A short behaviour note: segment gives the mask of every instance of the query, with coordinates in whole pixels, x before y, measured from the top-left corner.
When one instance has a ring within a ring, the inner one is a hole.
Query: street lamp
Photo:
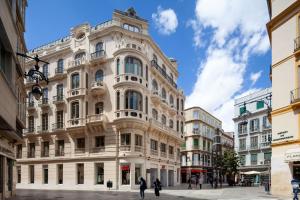
[[[41,72],[39,70],[40,67],[39,67],[38,63],[41,62],[48,64],[49,64],[48,62],[41,60],[37,57],[39,56],[37,55],[34,57],[29,56],[25,54],[19,53],[17,53],[17,55],[25,58],[29,58],[35,60],[35,63],[34,68],[29,70],[28,72],[29,73],[25,72],[25,77],[30,77],[30,79],[35,80],[35,84],[32,87],[32,95],[36,98],[34,99],[39,100],[42,95],[43,95],[41,86],[39,84],[40,81],[46,81],[47,85],[49,82],[49,81],[47,77]]]

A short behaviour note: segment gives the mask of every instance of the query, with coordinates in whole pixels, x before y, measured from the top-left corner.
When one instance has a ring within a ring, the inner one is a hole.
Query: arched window
[[[154,78],[152,81],[152,87],[154,91],[158,91],[158,85],[156,80]]]
[[[181,101],[181,110],[184,111],[184,102],[182,98]]]
[[[162,93],[161,94],[162,98],[166,100],[166,92],[164,88],[162,88]]]
[[[126,91],[125,96],[125,109],[132,109],[136,110],[143,111],[143,103],[142,94],[136,91],[131,90],[127,90],[129,91]]]
[[[101,70],[97,70],[95,74],[95,80],[96,82],[103,81],[103,70],[99,69]]]
[[[57,72],[59,73],[63,73],[64,67],[64,60],[63,59],[59,59],[57,62]]]
[[[166,122],[167,120],[165,115],[162,115],[161,119],[161,123],[164,125],[166,125]]]
[[[120,60],[118,57],[116,65],[116,74],[119,75],[120,73]]]
[[[115,100],[117,100],[116,105],[117,103],[116,108],[118,111],[120,108],[120,93],[121,92],[117,91],[116,96],[117,99]]]
[[[164,64],[162,64],[162,73],[165,77],[166,75],[166,68]]]
[[[102,114],[104,109],[104,105],[103,102],[99,102],[95,104],[95,114]]]
[[[158,113],[156,109],[152,109],[152,118],[156,120],[158,120]]]
[[[102,50],[103,50],[103,42],[99,42],[96,44],[95,51],[98,52]]]
[[[143,76],[143,73],[142,62],[138,59],[134,57],[126,57],[125,62],[125,73],[127,73],[134,74],[139,76]]]
[[[48,77],[48,64],[44,64],[42,68],[43,72],[43,74],[46,76],[44,77]]]
[[[78,73],[75,73],[71,75],[71,89],[74,89],[79,88],[80,82],[80,78]]]
[[[174,100],[172,95],[169,96],[170,105],[173,106],[174,106]]]
[[[71,104],[71,119],[79,118],[79,102],[77,101],[73,102]]]
[[[84,58],[85,56],[85,52],[79,52],[81,53],[77,53],[75,56],[75,60]]]
[[[140,29],[136,26],[128,24],[123,24],[123,28],[130,31],[135,32],[140,32]]]
[[[170,119],[169,122],[169,127],[172,128],[174,127],[174,124],[172,119]]]

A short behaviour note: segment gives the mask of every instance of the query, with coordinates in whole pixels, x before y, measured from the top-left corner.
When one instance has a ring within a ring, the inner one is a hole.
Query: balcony
[[[199,150],[199,145],[193,145],[192,148],[194,150]]]
[[[31,101],[27,103],[27,110],[30,111],[34,111],[35,109],[35,102],[33,101]]]
[[[28,151],[27,154],[27,158],[35,158],[35,151]]]
[[[134,147],[135,151],[136,152],[142,152],[143,148],[142,146],[135,145],[135,149]]]
[[[46,151],[42,150],[41,153],[41,157],[49,157],[49,150]]]
[[[259,150],[259,145],[251,145],[249,149],[250,150]]]
[[[76,97],[81,96],[82,96],[86,95],[86,88],[75,88],[77,89],[72,89],[67,92],[68,94],[68,98]]]
[[[101,147],[95,147],[91,149],[91,153],[96,153],[105,152],[105,147],[103,146],[99,146]]]
[[[154,156],[158,156],[158,150],[152,149],[151,150],[150,154]]]
[[[160,155],[160,157],[167,158],[167,153],[166,152],[162,152],[161,150]]]
[[[180,137],[179,133],[175,130],[173,129],[175,128],[171,128],[165,124],[162,123],[154,119],[150,119],[151,124],[151,128],[152,127],[160,132],[165,133],[163,134],[168,134],[168,135],[173,137],[177,139],[179,138],[177,137]]]
[[[175,88],[177,89],[177,85],[172,78],[168,75],[167,74],[165,70],[162,70],[164,69],[160,67],[155,60],[152,60],[151,63],[152,68],[156,69],[156,71],[158,71],[161,76],[171,85]]]
[[[58,96],[53,96],[53,104],[60,105],[60,104],[64,104],[65,103],[65,99],[64,95],[56,95]]]
[[[65,78],[66,76],[67,78],[67,74],[66,71],[62,68],[55,68],[55,73],[53,77],[53,79],[57,79],[56,80]]]
[[[270,148],[271,148],[271,142],[264,142],[260,144],[261,149]]]
[[[177,111],[174,104],[170,104],[169,109],[169,113],[172,117],[173,116],[177,113]]]
[[[131,151],[131,146],[129,145],[121,145],[120,147],[120,151]]]
[[[38,106],[42,108],[48,108],[50,106],[49,103],[48,98],[41,98],[43,99],[39,100],[39,102]]]
[[[63,122],[59,122],[57,123],[53,123],[52,126],[52,131],[55,132],[61,131],[65,130],[65,126]]]
[[[24,136],[25,135],[34,134],[35,132],[35,128],[34,127],[30,127],[26,129],[23,129]]]
[[[119,110],[115,112],[116,114],[116,119],[114,120],[121,120],[121,119],[123,120],[138,119],[143,121],[146,122],[148,121],[148,115],[143,112],[138,110],[130,109],[125,109],[123,110]]]
[[[247,149],[246,146],[240,146],[238,150],[239,152],[243,152],[248,150]]]
[[[86,123],[88,127],[91,130],[89,131],[95,132],[99,132],[104,131],[102,130],[106,128],[105,127],[107,119],[105,115],[103,114],[96,114],[92,115],[88,115],[86,118]]]
[[[75,154],[81,154],[85,153],[85,148],[75,148]]]
[[[64,156],[65,154],[64,155],[64,150],[56,150],[55,153],[56,158],[57,157]]]
[[[298,37],[294,39],[294,52],[297,52],[300,48],[300,37]]]
[[[161,98],[159,94],[159,91],[157,90],[153,90],[151,93],[151,98],[154,104],[157,105],[160,103]]]
[[[100,51],[95,51],[95,52],[90,54],[91,62],[91,63],[95,63],[95,64],[104,62],[106,57],[106,53],[105,50],[98,50]]]
[[[94,96],[99,96],[105,93],[106,89],[105,85],[103,81],[94,81],[91,85],[90,91],[91,89],[91,94]]]
[[[50,132],[49,127],[48,129],[48,124],[40,126],[37,126],[37,132],[40,133],[46,133]]]
[[[168,103],[166,99],[162,98],[162,102],[161,107],[164,109],[168,109],[169,107]]]
[[[68,127],[66,128],[70,128],[83,127],[85,124],[85,120],[86,122],[85,118],[75,118],[68,120]]]
[[[200,130],[195,128],[195,130],[194,128],[192,132],[194,133],[192,134],[199,135],[200,135]]]
[[[129,73],[126,73],[119,75],[115,77],[115,81],[116,81],[115,87],[120,86],[126,84],[126,85],[130,84],[130,85],[135,87],[138,86],[142,86],[144,88],[148,88],[148,83],[146,79],[145,79],[141,76],[134,74]]]
[[[68,64],[68,68],[67,70],[69,71],[78,67],[84,66],[84,65],[88,64],[88,60],[84,57],[82,58],[74,59],[74,60],[69,62]]]
[[[290,92],[290,103],[292,107],[293,108],[295,109],[299,107],[300,105],[300,88],[297,88],[293,90]]]

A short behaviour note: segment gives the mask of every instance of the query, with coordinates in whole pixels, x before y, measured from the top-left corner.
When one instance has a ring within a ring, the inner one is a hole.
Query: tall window
[[[251,165],[257,165],[257,154],[251,154]]]
[[[48,78],[48,64],[44,64],[42,67],[42,71],[46,78],[47,76]]]
[[[57,94],[57,100],[63,100],[63,84],[60,84],[56,86]]]
[[[64,156],[64,140],[57,140],[57,143],[56,156]]]
[[[29,182],[30,184],[34,184],[34,176],[35,178],[34,169],[34,165],[29,165]]]
[[[169,96],[170,105],[173,106],[174,106],[174,99],[172,95]]]
[[[247,133],[247,124],[245,124],[241,122],[241,123],[238,124],[238,133],[241,134]]]
[[[158,113],[156,109],[152,109],[152,118],[156,120],[158,120]]]
[[[130,90],[128,91],[126,91],[125,96],[125,108],[128,109],[132,109],[136,110],[143,111],[143,104],[142,95],[138,92]]]
[[[21,183],[21,166],[17,166],[17,183]]]
[[[48,129],[48,113],[44,113],[43,115],[42,113],[42,131],[47,131]]]
[[[35,156],[35,143],[29,143],[29,144],[28,148],[29,146],[28,153],[28,158],[34,158]]]
[[[264,129],[269,128],[271,127],[271,125],[269,121],[267,116],[263,116],[263,128],[266,128]]]
[[[239,139],[239,150],[246,150],[246,138],[241,138],[243,139]]]
[[[77,138],[77,148],[80,149],[84,149],[85,147],[85,138]]]
[[[95,147],[104,147],[105,145],[105,136],[96,136],[95,139]]]
[[[152,81],[152,87],[154,91],[158,91],[158,85],[156,80],[154,78]]]
[[[158,150],[158,142],[155,140],[151,139],[150,142],[151,151],[152,150]]]
[[[120,93],[121,92],[117,91],[116,96],[117,100],[116,105],[116,109],[119,110],[120,108]]]
[[[63,111],[61,110],[59,111],[57,111],[56,114],[56,120],[57,124],[56,128],[63,128],[64,121],[63,118]]]
[[[123,164],[119,167],[121,167],[122,183],[122,185],[129,185],[130,183],[130,164]]]
[[[75,60],[83,59],[85,56],[85,52],[81,52],[75,55]]]
[[[48,184],[48,165],[43,165],[43,184]]]
[[[95,170],[96,184],[104,184],[104,163],[95,163]]]
[[[33,132],[34,130],[34,116],[29,116],[28,119],[28,128],[29,132]]]
[[[43,97],[42,95],[43,101],[43,103],[47,103],[45,101],[49,100],[48,99],[48,88],[44,88],[42,89]]]
[[[169,121],[169,127],[173,129],[174,125],[173,120],[171,118]]]
[[[251,132],[258,131],[259,131],[259,119],[258,118],[256,119],[250,120],[250,130]]]
[[[245,166],[246,162],[246,155],[240,155],[240,164],[241,166]]]
[[[161,143],[160,148],[161,153],[166,153],[166,146],[168,146],[164,143]]]
[[[139,179],[142,175],[142,168],[141,164],[135,164],[135,184],[138,185],[139,183]]]
[[[161,92],[162,98],[166,100],[166,91],[163,87],[162,90],[162,94]]]
[[[252,136],[254,137],[250,137],[250,145],[252,149],[254,149],[258,148],[258,136]]]
[[[99,69],[101,70],[97,70],[95,74],[95,80],[96,82],[103,81],[103,75],[104,77],[103,70]]]
[[[166,120],[167,122],[166,117],[165,115],[164,115],[162,115],[161,122],[163,125],[166,125]]]
[[[116,64],[116,74],[119,75],[120,73],[120,60],[118,57]]]
[[[72,102],[71,107],[71,118],[74,119],[79,118],[79,103],[77,100],[76,102]]]
[[[79,88],[80,82],[80,77],[78,73],[74,73],[73,75],[72,73],[71,80],[71,88],[74,89]]]
[[[102,50],[103,50],[103,42],[99,42],[97,43],[95,48],[96,52],[98,52]]]
[[[162,73],[165,77],[166,75],[166,68],[164,64],[162,64]]]
[[[77,184],[84,184],[84,165],[83,163],[79,163],[78,165],[77,163]]]
[[[48,157],[49,155],[49,141],[46,141],[42,142],[42,149],[43,147],[41,154],[42,152],[42,157]]]
[[[58,164],[57,167],[57,171],[58,177],[57,175],[58,181],[57,179],[58,184],[63,184],[63,164]]]
[[[145,113],[148,114],[148,97],[146,95],[145,100]]]
[[[137,134],[135,134],[135,145],[138,146],[142,146],[142,136]]]
[[[129,133],[123,133],[125,134],[121,134],[121,145],[126,145],[126,146],[131,144],[130,140],[131,142],[131,134]]]
[[[104,109],[104,105],[103,102],[99,102],[95,104],[95,114],[102,114]]]
[[[143,73],[142,62],[138,59],[134,57],[126,57],[125,60],[125,73],[127,73],[134,74],[139,76],[143,76]]]
[[[59,59],[57,62],[57,72],[59,73],[63,73],[64,67],[64,60],[63,59]]]

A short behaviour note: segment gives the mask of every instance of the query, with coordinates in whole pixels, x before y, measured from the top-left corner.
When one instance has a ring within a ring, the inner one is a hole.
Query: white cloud
[[[164,10],[159,6],[157,9],[157,13],[154,13],[152,14],[152,18],[154,22],[156,27],[160,33],[165,35],[169,35],[175,32],[178,25],[178,22],[176,14],[174,10],[170,8]]]
[[[269,49],[269,43],[265,25],[268,19],[267,5],[264,1],[258,0],[198,0],[196,4],[195,13],[195,18],[189,22],[194,31],[194,38],[195,46],[203,45],[203,38],[201,38],[205,31],[212,32],[211,36],[205,37],[205,41],[209,41],[208,45],[202,47],[206,47],[206,58],[199,66],[197,80],[193,87],[192,93],[186,97],[186,106],[200,106],[218,117],[223,123],[223,127],[225,131],[234,131],[234,125],[232,119],[234,115],[234,99],[239,96],[258,90],[252,87],[262,74],[262,70],[252,75],[252,85],[247,87],[244,85],[245,73],[249,57],[255,54],[265,54]]]
[[[251,86],[253,86],[261,76],[262,72],[262,71],[262,70],[255,73],[251,73],[250,78],[251,82],[252,80]]]

